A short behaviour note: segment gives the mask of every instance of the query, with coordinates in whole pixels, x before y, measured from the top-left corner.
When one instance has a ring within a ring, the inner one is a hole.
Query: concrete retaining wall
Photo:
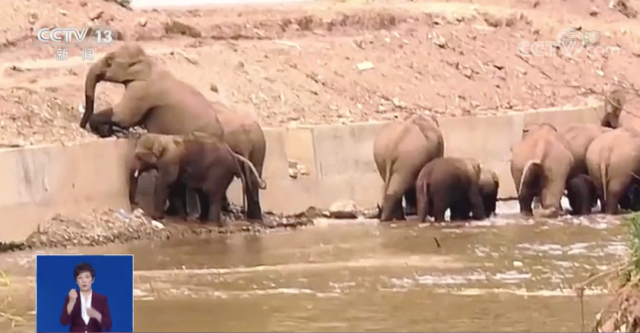
[[[108,139],[72,146],[53,145],[0,151],[0,225],[0,241],[23,239],[41,223],[56,213],[75,214],[96,208],[129,208],[127,196],[126,159],[130,146],[125,140]],[[264,175],[269,187],[260,193],[264,209],[284,213],[299,212],[311,206],[326,208],[336,201],[353,199],[360,207],[373,207],[378,202],[382,184],[372,158],[373,138],[385,123],[359,123],[361,124],[312,126],[293,128],[265,129],[268,145]],[[544,121],[552,123],[560,128],[573,123],[596,123],[604,110],[600,106],[542,110],[493,116],[439,118],[445,141],[445,154],[449,156],[471,157],[497,172],[500,178],[500,198],[514,197],[515,192],[508,165],[512,147],[520,138],[523,127],[530,123]],[[289,174],[290,160],[305,166],[309,174],[293,179]],[[241,188],[236,180],[229,192],[232,200],[241,204]],[[149,187],[141,185],[143,195],[149,195]]]
[[[38,223],[45,221],[56,213],[73,214],[90,210],[94,208],[113,208],[128,207],[128,189],[125,163],[129,145],[126,140],[107,139],[73,146],[51,145],[2,150],[0,156],[0,241],[22,240],[37,228]]]

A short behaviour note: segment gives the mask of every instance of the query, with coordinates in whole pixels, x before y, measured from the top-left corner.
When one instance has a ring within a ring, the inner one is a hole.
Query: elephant
[[[481,173],[479,185],[480,191],[485,209],[485,212],[488,217],[496,214],[496,207],[498,199],[499,187],[499,179],[497,174],[495,171],[482,167],[481,168]]]
[[[417,204],[418,218],[420,222],[426,221],[426,216],[433,216],[436,223],[445,221],[445,212],[450,208],[453,220],[459,218],[452,213],[464,211],[464,207],[471,207],[473,219],[483,219],[487,217],[480,190],[481,167],[475,160],[452,157],[439,157],[427,163],[421,170],[415,183]]]
[[[626,102],[626,97],[623,89],[614,89],[605,96],[604,105],[605,111],[603,116],[601,119],[601,126],[612,128],[626,127],[633,128],[640,131],[640,115],[624,109]]]
[[[266,140],[263,130],[257,121],[249,115],[233,110],[222,103],[218,102],[213,102],[212,104],[224,129],[225,137],[225,141],[234,153],[238,154],[249,160],[256,170],[259,177],[262,177],[262,172],[266,154]],[[249,221],[262,221],[262,212],[259,199],[259,182],[245,165],[242,170],[244,176],[252,185],[245,194],[245,199],[247,203],[247,212],[246,216]],[[170,205],[166,212],[167,215],[172,215],[185,216],[187,208],[185,198],[188,190],[184,187],[179,186],[170,192]],[[225,193],[223,197],[223,211],[230,211],[229,202]]]
[[[406,200],[407,216],[416,210],[416,197],[415,182],[422,167],[431,161],[444,155],[444,140],[437,120],[434,116],[414,115],[403,121],[390,123],[384,126],[374,140],[373,147],[374,160],[378,171],[383,180],[382,203],[379,213],[380,221],[405,220],[405,213],[402,206],[402,197]]]
[[[249,221],[262,221],[262,211],[259,198],[259,178],[262,177],[263,168],[265,160],[267,147],[265,135],[259,123],[251,116],[231,109],[225,105],[219,102],[213,102],[213,107],[216,112],[221,123],[225,134],[225,141],[234,153],[238,154],[249,160],[256,170],[258,178],[256,178],[246,165],[242,170],[244,177],[248,180],[251,185],[246,193],[245,198],[247,205],[246,216]],[[228,210],[228,201],[225,193],[223,200]]]
[[[551,123],[538,123],[526,126],[523,130],[522,140],[512,148],[512,158],[510,164],[510,169],[517,193],[521,214],[527,216],[533,216],[532,202],[536,196],[540,198],[541,208],[550,216],[558,214],[562,211],[560,202],[566,187],[566,183],[573,168],[574,159],[567,141]]]
[[[479,188],[486,216],[489,217],[496,214],[496,208],[498,199],[499,185],[499,179],[497,174],[492,170],[481,166],[481,171],[479,183]],[[451,209],[451,220],[468,220],[473,208],[469,205],[457,204],[455,209]]]
[[[155,168],[158,172],[154,189],[154,209],[151,217],[159,219],[164,217],[164,209],[170,190],[177,184],[184,184],[196,190],[201,208],[199,219],[203,221],[213,221],[222,226],[221,212],[223,195],[235,176],[242,179],[245,193],[251,185],[244,177],[240,166],[240,162],[248,165],[258,181],[260,187],[265,187],[264,183],[250,161],[238,154],[234,153],[224,141],[204,133],[195,132],[189,135],[167,135],[150,133],[142,135],[136,140],[133,163],[136,177],[142,172]]]
[[[589,173],[596,186],[598,197],[601,203],[602,212],[609,214],[617,214],[621,200],[624,206],[633,206],[633,201],[623,198],[627,195],[634,193],[633,187],[640,185],[639,179],[640,171],[640,133],[633,128],[621,127],[598,136],[588,147],[586,157],[587,165]]]
[[[571,210],[571,215],[583,215],[590,214],[593,208],[597,203],[598,199],[596,186],[594,182],[588,174],[580,173],[575,176],[570,178],[567,182],[566,188],[567,192],[567,196]]]
[[[266,149],[266,142],[261,128],[255,119],[233,111],[220,103],[211,103],[196,89],[155,64],[140,46],[135,44],[126,44],[109,53],[92,65],[86,76],[85,87],[85,111],[79,126],[85,128],[88,123],[90,130],[103,138],[114,134],[114,127],[125,129],[136,126],[141,126],[147,129],[150,133],[184,135],[195,132],[205,133],[210,136],[223,140],[237,153],[252,161],[261,177]],[[124,84],[126,88],[122,99],[117,105],[94,114],[95,86],[102,81]],[[252,220],[262,220],[262,215],[257,187],[253,186],[246,195],[247,205],[247,219]],[[179,202],[185,200],[178,197],[188,189],[179,187],[172,192],[169,210],[181,211]],[[255,184],[256,180],[249,176],[250,181]],[[243,168],[245,175],[251,174]]]
[[[175,77],[169,72],[156,65],[138,44],[126,44],[107,54],[91,66],[86,76],[85,85],[85,111],[80,122],[80,127],[84,129],[88,123],[91,131],[102,137],[113,136],[115,127],[126,129],[136,126],[145,127],[150,133],[183,135],[197,131],[224,140],[224,131],[215,111],[206,98],[197,89]],[[102,81],[125,84],[125,92],[120,102],[113,106],[100,111],[94,114],[95,86]]]
[[[612,130],[611,128],[602,126],[595,124],[573,124],[568,126],[560,132],[569,144],[569,148],[573,156],[574,160],[573,169],[571,175],[588,174],[585,158],[586,152],[589,145],[595,138],[604,133]],[[578,184],[582,180],[577,180]]]

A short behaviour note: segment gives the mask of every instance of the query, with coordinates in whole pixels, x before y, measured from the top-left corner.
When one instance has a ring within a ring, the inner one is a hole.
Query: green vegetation
[[[632,265],[631,269],[627,269],[629,281],[633,275],[638,275],[640,272],[640,213],[636,213],[626,216],[625,219],[628,225],[629,239],[629,248],[631,251],[631,255]]]
[[[592,276],[586,281],[576,288],[577,294],[580,299],[582,305],[585,287],[592,285],[595,281],[608,278],[609,288],[614,297],[606,307],[596,315],[596,322],[593,328],[593,332],[637,332],[640,328],[640,213],[634,213],[622,217],[627,229],[628,237],[627,241],[630,252],[630,258],[608,270]],[[584,326],[584,312],[583,314],[583,328]]]

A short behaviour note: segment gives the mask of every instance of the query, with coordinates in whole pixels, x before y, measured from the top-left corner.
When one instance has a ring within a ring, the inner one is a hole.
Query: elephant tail
[[[389,186],[391,175],[391,170],[394,164],[393,161],[385,161],[385,167],[383,180],[382,199],[385,196]]]
[[[603,193],[603,201],[607,201],[607,180],[608,176],[607,174],[608,172],[606,163],[602,162],[600,164],[600,173],[602,185]]]
[[[420,192],[424,195],[423,199],[422,197],[423,211],[418,214],[420,218],[420,222],[425,222],[427,217],[429,216],[431,212],[430,208],[429,193],[429,182],[425,181],[423,181],[421,185]]]
[[[526,184],[539,175],[542,170],[542,163],[538,160],[529,160],[525,165],[523,171],[520,181],[518,195],[520,193]]]
[[[239,172],[241,181],[242,183],[243,193],[245,193],[246,194],[242,196],[243,200],[242,207],[243,207],[243,211],[247,212],[247,208],[246,193],[248,193],[250,185],[244,172]],[[236,161],[236,164],[238,168],[240,171],[240,167],[238,161]]]
[[[231,152],[236,158],[239,161],[243,162],[245,166],[248,166],[249,168],[255,176],[259,183],[259,188],[264,190],[267,186],[266,182],[262,179],[252,163],[246,158],[232,151],[230,147],[228,148]]]

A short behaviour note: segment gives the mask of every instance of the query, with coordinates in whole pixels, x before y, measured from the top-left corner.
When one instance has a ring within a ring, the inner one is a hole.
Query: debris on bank
[[[584,293],[584,289],[598,280],[609,278],[609,288],[613,298],[605,308],[596,315],[596,321],[593,327],[593,332],[640,332],[640,213],[628,215],[624,218],[628,225],[629,240],[628,245],[631,251],[632,256],[629,261],[621,264],[609,270],[600,273],[591,277],[577,288],[578,297],[582,298]]]
[[[163,224],[149,218],[139,209],[129,213],[124,210],[110,210],[96,211],[77,217],[71,217],[58,214],[47,221],[38,225],[38,229],[26,238],[25,244],[30,248],[84,246],[96,246],[114,243],[124,243],[136,240],[153,238],[160,231],[165,228]]]
[[[378,216],[378,209],[359,209],[353,201],[335,202],[327,211],[312,206],[300,213],[287,215],[270,212],[264,212],[263,217],[264,225],[255,224],[244,221],[244,215],[240,206],[231,203],[231,211],[222,215],[226,222],[226,227],[220,227],[213,223],[202,223],[191,218],[186,221],[178,219],[167,218],[161,222],[153,220],[140,209],[129,212],[123,209],[117,210],[109,209],[101,211],[95,211],[77,216],[69,216],[58,214],[38,226],[37,230],[28,236],[24,242],[0,243],[0,252],[27,250],[28,249],[85,246],[99,246],[117,243],[126,243],[138,240],[164,240],[216,234],[228,234],[242,232],[261,232],[267,229],[289,229],[313,225],[314,219],[321,218],[349,219],[374,218]]]

